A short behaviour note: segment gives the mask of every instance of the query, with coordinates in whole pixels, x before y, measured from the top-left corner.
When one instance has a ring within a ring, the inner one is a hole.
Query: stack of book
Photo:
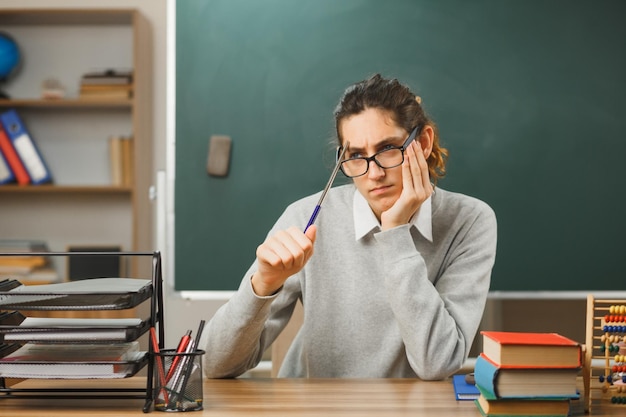
[[[577,377],[582,366],[582,350],[580,344],[557,333],[540,333],[483,331],[483,351],[476,360],[474,373],[476,385],[481,394],[475,402],[480,412],[487,417],[516,415],[539,416],[567,416],[570,412],[570,400],[578,398]]]
[[[132,71],[124,71],[109,69],[104,71],[92,72],[86,73],[81,77],[79,95],[81,99],[128,99],[133,97],[133,78]]]
[[[59,275],[53,266],[49,257],[41,255],[28,255],[29,252],[49,252],[47,244],[43,241],[32,240],[0,240],[0,253],[7,253],[7,255],[0,256],[0,280],[8,278],[14,278],[27,285],[55,282],[59,279]]]

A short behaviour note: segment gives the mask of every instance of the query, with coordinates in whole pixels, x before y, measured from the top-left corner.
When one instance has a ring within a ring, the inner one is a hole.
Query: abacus
[[[587,302],[586,336],[585,357],[583,365],[583,372],[585,411],[590,412],[597,406],[623,407],[626,412],[626,300],[595,299],[593,295],[588,295]]]

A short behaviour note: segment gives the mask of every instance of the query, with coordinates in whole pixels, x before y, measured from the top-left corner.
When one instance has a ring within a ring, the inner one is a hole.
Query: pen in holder
[[[158,372],[155,372],[154,395],[155,398],[154,409],[158,411],[194,411],[203,409],[202,362],[202,357],[206,352],[203,350],[194,350],[190,352],[178,352],[174,349],[166,349],[154,353],[155,359],[160,358],[164,368],[164,373],[171,375],[163,385],[163,379],[159,377]],[[170,372],[173,363],[175,368]]]

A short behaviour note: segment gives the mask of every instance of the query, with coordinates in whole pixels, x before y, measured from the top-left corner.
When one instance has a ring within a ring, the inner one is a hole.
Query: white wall
[[[0,0],[0,7],[6,9],[18,9],[41,8],[50,9],[81,8],[135,8],[141,11],[150,23],[152,28],[153,62],[153,102],[152,114],[154,141],[153,165],[155,169],[155,186],[157,181],[156,170],[165,172],[167,164],[167,149],[173,150],[173,147],[168,147],[168,132],[173,132],[173,126],[168,126],[166,121],[174,119],[167,117],[167,82],[168,78],[167,43],[168,8],[173,9],[173,1],[163,0]],[[191,302],[173,294],[172,287],[166,284],[165,308],[166,346],[174,346],[186,328],[196,328],[200,318],[209,319],[217,308],[222,304],[224,300],[201,300]],[[164,216],[154,216],[158,221],[155,225],[155,242],[154,249],[162,252],[165,273],[170,271],[172,255],[165,246],[169,240]],[[163,199],[166,190],[161,189],[161,199],[154,205],[155,209],[165,203]],[[173,277],[166,276],[167,283],[171,283]],[[170,106],[170,112],[174,107]]]

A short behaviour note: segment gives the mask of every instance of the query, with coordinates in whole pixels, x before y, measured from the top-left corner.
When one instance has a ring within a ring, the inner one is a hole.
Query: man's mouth
[[[370,193],[377,195],[382,194],[388,191],[391,187],[392,186],[386,185],[380,185],[382,186],[378,186],[370,190]]]

